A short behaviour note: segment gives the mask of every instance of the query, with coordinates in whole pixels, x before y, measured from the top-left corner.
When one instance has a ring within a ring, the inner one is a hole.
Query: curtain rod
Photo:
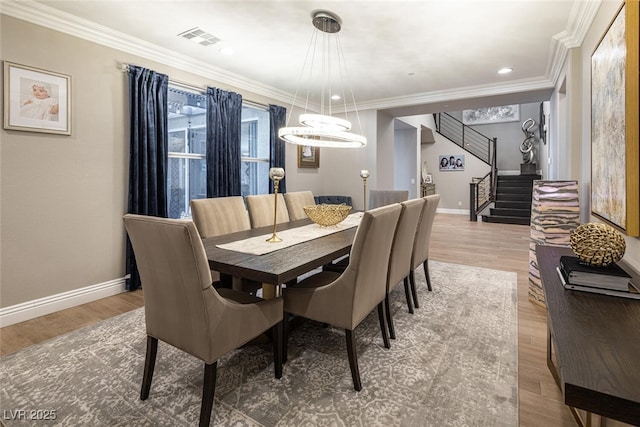
[[[195,86],[191,84],[179,81],[169,78],[169,82],[171,85],[178,86],[184,89],[197,92],[206,92],[207,86],[201,87]],[[268,109],[268,104],[259,103],[254,101],[246,100],[243,97],[243,102],[249,106]],[[120,67],[121,71],[127,73],[130,71],[129,64],[122,63]]]

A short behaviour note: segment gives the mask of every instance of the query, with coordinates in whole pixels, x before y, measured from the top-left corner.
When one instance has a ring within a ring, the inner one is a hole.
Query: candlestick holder
[[[270,168],[269,175],[270,179],[272,179],[274,184],[274,217],[273,232],[272,236],[265,241],[272,243],[282,242],[282,239],[276,235],[277,223],[277,201],[278,189],[280,180],[284,178],[285,172],[283,168]]]
[[[360,175],[363,180],[363,184],[364,198],[363,196],[364,204],[364,209],[362,210],[366,211],[367,210],[366,197],[366,183],[367,179],[370,175],[369,171],[367,170],[360,170]]]

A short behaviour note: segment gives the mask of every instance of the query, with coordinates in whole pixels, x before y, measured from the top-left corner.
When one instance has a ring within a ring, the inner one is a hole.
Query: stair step
[[[513,194],[526,194],[524,193],[531,195],[532,191],[532,187],[530,186],[508,186],[498,185],[497,190],[498,193]]]
[[[509,216],[504,216],[482,215],[483,222],[496,223],[518,224],[523,225],[530,225],[530,218],[519,217]]]
[[[531,202],[529,201],[497,201],[499,200],[495,201],[495,208],[512,209],[524,209],[529,211],[530,213],[531,207]]]
[[[526,201],[530,203],[532,197],[530,193],[528,194],[507,194],[499,192],[496,196],[496,201]]]
[[[491,216],[508,216],[521,217],[530,218],[531,214],[530,209],[517,209],[495,208],[490,208],[490,212]]]
[[[542,176],[538,175],[498,175],[498,182],[516,181],[520,181],[531,182],[534,180],[540,180]]]

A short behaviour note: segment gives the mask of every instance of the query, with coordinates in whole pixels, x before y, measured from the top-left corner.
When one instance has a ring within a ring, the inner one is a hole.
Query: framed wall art
[[[463,110],[462,119],[463,124],[468,125],[472,125],[496,123],[516,121],[519,121],[520,117],[518,104],[510,105],[483,108],[467,110]]]
[[[70,135],[71,131],[71,93],[70,76],[10,62],[4,60],[4,129]]]
[[[319,168],[319,148],[317,147],[305,145],[298,145],[298,168]]]
[[[464,155],[439,155],[439,171],[463,171],[465,163]]]
[[[627,1],[621,7],[592,54],[591,59],[591,211],[593,215],[630,236],[640,236],[640,192],[639,105],[639,32],[639,3],[635,1]]]

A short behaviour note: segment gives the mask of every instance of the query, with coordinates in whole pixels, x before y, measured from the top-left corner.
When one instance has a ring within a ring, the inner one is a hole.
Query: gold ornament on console
[[[581,262],[594,266],[605,267],[622,259],[626,249],[626,243],[622,234],[612,227],[602,223],[587,223],[579,226],[570,234],[570,244],[571,248]]]

